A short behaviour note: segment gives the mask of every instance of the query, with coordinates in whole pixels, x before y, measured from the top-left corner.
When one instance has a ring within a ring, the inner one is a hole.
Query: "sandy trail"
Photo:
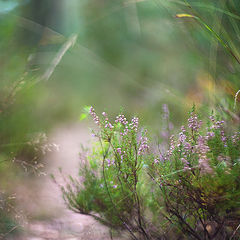
[[[75,124],[62,127],[55,130],[50,138],[50,142],[53,142],[59,145],[60,149],[50,153],[45,156],[46,170],[47,176],[38,177],[38,178],[32,181],[26,180],[19,189],[20,204],[24,211],[28,215],[29,220],[26,226],[26,230],[23,236],[18,238],[18,240],[100,240],[106,240],[110,239],[109,232],[107,228],[99,224],[92,217],[74,213],[68,210],[64,204],[59,189],[56,184],[54,184],[50,177],[50,174],[54,174],[59,181],[60,179],[58,172],[58,168],[61,167],[64,174],[68,175],[77,176],[79,163],[79,155],[81,143],[85,145],[90,141],[90,134],[88,128],[83,126],[80,124]]]

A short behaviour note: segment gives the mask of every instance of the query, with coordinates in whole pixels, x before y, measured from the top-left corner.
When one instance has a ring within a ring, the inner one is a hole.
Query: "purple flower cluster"
[[[172,155],[175,148],[175,143],[174,136],[173,134],[170,138],[170,146],[168,151],[167,152],[167,157],[173,156]]]
[[[223,129],[224,123],[226,123],[222,120],[223,121],[217,121],[213,115],[212,115],[208,118],[211,120],[212,124],[211,129]]]
[[[121,123],[124,127],[124,128],[123,132],[122,132],[119,134],[123,136],[127,135],[128,131],[129,131],[128,122],[125,116],[123,115],[118,115],[116,118],[115,123]]]
[[[189,161],[188,159],[193,157],[194,154],[197,154],[199,161],[199,167],[203,174],[204,173],[209,173],[213,172],[209,164],[209,160],[207,156],[207,154],[210,150],[207,144],[207,137],[204,137],[200,135],[198,136],[196,145],[195,146],[194,142],[189,142],[187,137],[186,135],[186,131],[184,127],[181,127],[181,131],[182,130],[179,134],[179,136],[178,141],[174,141],[173,137],[171,137],[171,141],[170,148],[167,153],[168,158],[172,155],[174,149],[178,149],[178,152],[182,153],[181,154],[181,161],[183,162],[185,171],[190,169],[189,165]],[[198,131],[199,127],[195,128],[193,127],[194,131]]]
[[[105,118],[104,125],[105,128],[109,128],[111,130],[114,128],[112,124],[110,123],[107,115],[106,112],[102,112],[102,114]]]
[[[91,105],[89,112],[93,119],[95,123],[99,125],[100,121],[99,122],[99,117],[97,116],[93,107]]]
[[[122,152],[121,148],[118,148],[116,149],[119,155],[123,154],[122,153]]]
[[[184,158],[181,158],[182,163],[183,161],[184,166],[184,170],[190,170],[191,168],[189,166],[189,162],[185,159],[187,158],[182,157]]]
[[[176,143],[173,139],[173,137],[171,137],[171,142],[169,152],[168,150],[167,154],[170,158],[171,154],[172,156],[173,150],[177,148],[178,150],[181,154],[181,160],[184,164],[184,169],[188,170],[189,169],[189,163],[187,160],[188,156],[192,153],[192,147],[190,143],[189,143],[186,135],[186,131],[184,126],[181,127],[181,132],[179,133],[179,137],[177,142]],[[175,145],[175,144],[177,144],[176,148]]]
[[[129,130],[127,125],[126,125],[122,133],[120,133],[120,135],[125,136],[126,136]]]
[[[126,157],[126,151],[123,150],[122,152],[122,149],[120,147],[116,149],[116,150],[120,157],[121,161],[121,163],[124,157],[125,155]]]
[[[105,128],[113,129],[113,126],[110,122],[106,121],[105,122]]]
[[[236,144],[238,143],[239,145],[240,141],[240,132],[235,132],[232,136],[232,141],[235,145]]]
[[[115,164],[115,161],[114,160],[106,159],[107,165],[109,167]]]
[[[215,133],[212,131],[208,131],[206,135],[207,140],[211,139],[211,138],[215,137]]]
[[[100,121],[99,117],[97,116],[95,111],[93,107],[91,106],[89,110],[89,112],[93,119],[96,124],[99,125],[101,124]],[[108,118],[106,112],[103,112],[102,114],[105,118],[103,126],[106,128],[109,128],[111,130],[114,128],[112,124],[110,123]]]
[[[182,130],[179,134],[179,143],[182,144],[185,142],[187,137],[186,138],[185,132],[185,128],[183,132]],[[183,128],[183,127],[182,126],[182,128]]]
[[[191,113],[190,117],[188,120],[188,126],[191,130],[193,135],[195,135],[194,139],[187,133],[184,126],[181,127],[181,131],[178,136],[178,140],[174,140],[174,136],[171,136],[170,141],[170,146],[164,158],[166,160],[170,160],[171,156],[173,156],[174,150],[177,154],[173,157],[179,157],[179,153],[181,161],[184,165],[184,169],[190,169],[189,164],[191,160],[197,157],[198,161],[198,167],[202,173],[212,173],[213,170],[210,164],[210,159],[208,156],[210,149],[208,145],[208,141],[213,138],[214,138],[216,134],[219,134],[221,138],[220,138],[225,147],[227,147],[226,142],[227,144],[227,138],[224,131],[224,121],[216,121],[214,116],[210,116],[212,125],[205,130],[207,130],[206,135],[202,135],[199,131],[202,125],[202,121],[200,121],[195,113]],[[236,132],[236,134],[232,136],[233,142],[236,142],[240,140],[240,134]]]
[[[224,147],[227,147],[227,136],[226,138],[225,133],[222,129],[221,132],[221,139],[224,144]]]
[[[199,167],[203,173],[211,173],[212,171],[212,169],[209,164],[209,157],[208,159],[207,154],[209,151],[210,150],[207,144],[206,138],[202,137],[204,136],[199,136],[197,145],[196,146],[196,152],[198,153],[199,159]]]
[[[133,131],[138,132],[139,120],[137,117],[133,117],[130,123],[128,121],[126,117],[122,114],[121,114],[117,116],[115,120],[115,123],[119,123],[122,125],[121,129],[123,130],[120,132],[121,137],[122,136],[126,136],[129,132],[129,131]],[[116,124],[110,124],[112,123],[109,120],[106,112],[102,112],[103,120],[104,121],[100,121],[100,119],[96,114],[94,108],[91,106],[89,110],[89,112],[93,119],[96,124],[103,128],[113,130],[115,125]],[[122,128],[123,127],[123,129]]]
[[[198,132],[199,129],[201,128],[202,122],[201,120],[198,120],[198,116],[194,113],[192,112],[188,120],[188,127],[193,130],[193,131]]]
[[[132,118],[131,123],[129,125],[130,129],[135,131],[136,133],[138,130],[139,119],[137,117],[133,117],[135,118]]]
[[[211,132],[210,130],[207,135],[208,139],[214,137],[215,135],[216,134],[212,131],[215,130],[220,130],[221,138],[222,141],[225,147],[227,147],[227,137],[225,136],[224,127],[225,122],[223,120],[221,121],[217,121],[213,115],[212,115],[209,117],[212,123],[212,126],[210,128]]]
[[[158,158],[155,158],[154,161],[155,164],[158,164],[160,162]]]
[[[186,131],[184,126],[182,126],[181,129],[182,130],[179,134],[179,140],[178,138],[179,144],[178,142],[178,147],[181,147],[179,146],[183,147],[182,151],[182,155],[185,157],[187,157],[187,155],[191,152],[192,148],[190,143],[187,140]]]
[[[142,136],[140,139],[139,144],[138,155],[143,155],[149,150],[148,139],[146,136]]]
[[[128,122],[125,116],[123,115],[118,115],[116,118],[115,122],[118,123],[122,123],[120,124],[127,125],[128,123]]]
[[[110,183],[115,190],[117,188],[117,184],[114,184],[113,181],[110,181]]]

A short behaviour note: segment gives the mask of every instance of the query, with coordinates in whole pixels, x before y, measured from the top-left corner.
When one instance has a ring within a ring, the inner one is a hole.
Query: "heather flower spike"
[[[99,122],[99,118],[96,114],[94,109],[91,105],[89,112],[93,119],[96,124],[97,124],[101,123]]]
[[[188,127],[194,131],[194,132],[198,132],[201,127],[202,123],[202,121],[200,120],[198,120],[198,118],[197,114],[196,114],[193,112],[192,111],[188,120]]]
[[[199,136],[197,145],[196,146],[197,151],[199,158],[199,167],[203,173],[211,173],[213,172],[211,168],[209,163],[210,159],[207,157],[207,153],[208,153],[210,149],[209,148],[207,145],[206,139],[204,137],[200,136]]]

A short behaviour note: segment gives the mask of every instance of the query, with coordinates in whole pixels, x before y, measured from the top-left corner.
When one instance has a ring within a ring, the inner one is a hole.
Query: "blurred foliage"
[[[0,143],[0,159],[12,159],[16,156],[31,164],[37,152],[33,148],[25,143],[39,132],[47,132],[62,123],[78,121],[83,105],[93,105],[100,109],[105,108],[114,113],[118,112],[120,106],[124,108],[127,116],[137,113],[153,131],[159,131],[162,103],[168,102],[175,125],[179,125],[183,117],[193,102],[203,107],[204,112],[207,108],[219,107],[223,111],[232,111],[234,95],[240,87],[239,74],[239,4],[237,0],[223,1],[171,0],[167,1],[159,0],[140,1],[122,0],[115,1],[109,0],[70,0],[0,0]],[[6,182],[6,175],[12,176],[13,164],[9,161],[9,171],[5,171],[1,164],[0,171],[4,173],[1,180]],[[65,46],[74,34],[78,35],[77,42],[70,47]],[[176,18],[176,14],[189,14],[196,18]],[[49,70],[53,70],[49,78],[44,78]]]

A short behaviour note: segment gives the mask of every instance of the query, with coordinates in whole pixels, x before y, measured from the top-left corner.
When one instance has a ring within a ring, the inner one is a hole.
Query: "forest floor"
[[[81,144],[85,144],[89,142],[90,138],[90,134],[87,127],[86,128],[81,125],[70,125],[56,129],[50,138],[50,142],[53,142],[59,145],[59,151],[50,152],[45,157],[44,161],[46,166],[45,168],[46,176],[36,177],[32,180],[27,179],[20,183],[16,193],[19,198],[19,208],[23,211],[26,216],[27,221],[24,227],[22,236],[19,236],[13,240],[107,240],[111,239],[109,234],[109,230],[104,226],[97,222],[91,217],[75,213],[67,209],[62,199],[59,187],[54,183],[50,177],[51,173],[56,176],[57,181],[61,182],[61,178],[58,169],[62,168],[63,174],[67,176],[68,175],[77,176],[79,165],[79,153],[81,148]],[[114,240],[119,238],[114,238]]]

